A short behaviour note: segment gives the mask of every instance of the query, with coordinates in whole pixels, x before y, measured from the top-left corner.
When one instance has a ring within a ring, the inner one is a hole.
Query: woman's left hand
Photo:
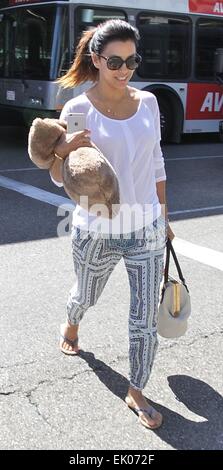
[[[172,241],[174,239],[175,235],[172,230],[168,222],[167,229],[167,237]]]

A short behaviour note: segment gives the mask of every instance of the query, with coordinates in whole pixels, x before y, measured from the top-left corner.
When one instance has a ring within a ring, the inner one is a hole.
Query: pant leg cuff
[[[67,317],[67,321],[73,326],[78,326],[79,324],[78,320],[77,322],[74,320],[68,317],[70,316],[67,316]]]
[[[141,387],[139,387],[134,384],[130,382],[130,386],[136,390],[141,391],[144,389]]]

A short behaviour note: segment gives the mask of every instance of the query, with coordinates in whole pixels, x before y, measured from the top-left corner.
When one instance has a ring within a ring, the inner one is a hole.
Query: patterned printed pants
[[[163,275],[164,253],[166,241],[166,226],[164,217],[162,215],[152,223],[137,232],[131,232],[128,236],[120,234],[118,239],[111,235],[105,236],[91,232],[83,231],[74,226],[72,233],[72,241],[74,268],[76,275],[76,281],[70,292],[67,305],[68,320],[73,325],[79,324],[86,310],[91,306],[95,305],[118,261],[123,257],[128,275],[130,286],[129,340],[130,384],[136,389],[141,390],[145,387],[151,371],[157,346],[157,319],[160,285]]]

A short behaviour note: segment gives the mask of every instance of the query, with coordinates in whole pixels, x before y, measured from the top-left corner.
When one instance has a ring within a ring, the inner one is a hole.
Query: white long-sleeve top
[[[84,93],[68,101],[61,112],[60,119],[67,121],[67,113],[84,113],[86,117],[86,128],[91,131],[90,138],[97,146],[111,163],[116,173],[119,182],[121,207],[117,216],[111,220],[96,216],[77,205],[73,213],[73,225],[79,227],[84,230],[97,231],[104,233],[128,233],[139,229],[155,220],[162,213],[156,189],[156,182],[166,180],[165,166],[160,144],[160,120],[159,109],[156,97],[152,93],[145,91],[140,91],[140,100],[138,108],[134,115],[129,118],[120,120],[108,117],[97,110],[90,101],[86,94]]]

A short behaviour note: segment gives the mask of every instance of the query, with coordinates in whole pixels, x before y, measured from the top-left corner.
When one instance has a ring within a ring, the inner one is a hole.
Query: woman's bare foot
[[[138,414],[140,423],[146,427],[152,429],[156,429],[161,426],[163,420],[162,415],[151,406],[143,395],[141,391],[137,390],[130,386],[125,400],[128,406],[132,409]]]
[[[61,332],[60,339],[60,348],[63,353],[70,355],[74,355],[78,353],[79,352],[78,341],[78,331],[79,325],[73,325],[71,324],[67,321],[66,323],[61,325],[60,334]]]

